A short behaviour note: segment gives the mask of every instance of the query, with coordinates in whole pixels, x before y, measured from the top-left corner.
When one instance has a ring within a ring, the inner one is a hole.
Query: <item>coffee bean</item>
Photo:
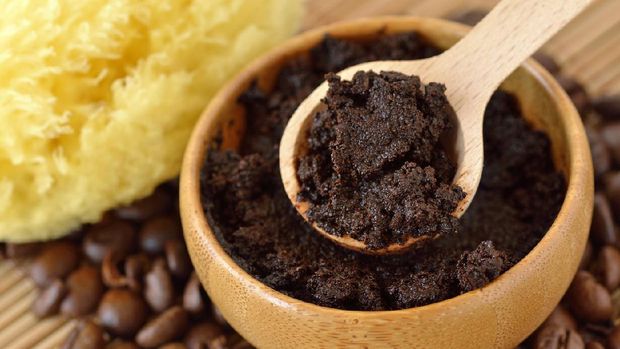
[[[213,304],[212,309],[212,314],[215,321],[222,326],[226,327],[230,325],[228,323],[227,321],[223,315],[218,307]]]
[[[559,326],[551,325],[549,326],[545,326],[538,330],[534,341],[533,348],[538,349],[582,349],[586,347],[581,337],[578,332]]]
[[[129,287],[135,289],[138,285],[132,285],[135,287],[130,287],[131,281],[130,279],[121,274],[118,267],[119,259],[114,251],[109,251],[104,258],[102,262],[102,278],[105,285],[111,288],[125,287]]]
[[[588,113],[591,109],[590,101],[586,91],[582,87],[570,93],[569,96],[575,107],[582,117]]]
[[[47,316],[56,314],[59,310],[60,304],[67,291],[64,285],[60,279],[56,279],[46,287],[38,296],[33,303],[31,310],[37,316],[42,318]]]
[[[595,341],[592,341],[588,342],[585,348],[588,349],[605,349],[605,346],[599,342]]]
[[[72,272],[69,276],[66,283],[67,289],[67,294],[61,304],[60,309],[62,313],[76,317],[88,314],[95,310],[103,292],[103,286],[100,275],[99,270],[91,266],[85,265]]]
[[[548,71],[552,74],[554,74],[554,75],[559,72],[560,68],[559,66],[553,58],[549,55],[541,51],[537,51],[533,56],[533,58],[537,61]]]
[[[592,244],[589,239],[586,244],[585,250],[579,265],[579,269],[586,269],[591,261],[593,250]]]
[[[193,269],[187,250],[183,241],[175,239],[166,241],[165,246],[165,253],[168,267],[171,273],[176,277],[185,280]]]
[[[599,243],[612,245],[617,242],[617,238],[613,219],[609,203],[605,195],[597,191],[594,198],[594,208],[592,220],[591,231],[593,238]]]
[[[603,181],[605,188],[605,192],[608,199],[613,212],[617,218],[620,224],[620,171],[607,172],[603,177]]]
[[[611,291],[617,288],[620,284],[620,252],[614,246],[604,246],[599,253],[597,264],[597,269],[600,275],[600,279],[607,289]]]
[[[183,343],[179,343],[175,342],[173,343],[169,343],[162,346],[161,345],[159,349],[187,349],[187,348]]]
[[[592,103],[595,110],[600,114],[607,120],[620,120],[620,93],[615,95],[604,95],[594,99]]]
[[[605,143],[608,147],[616,164],[620,165],[620,121],[615,121],[617,122],[607,123],[601,130],[601,137]]]
[[[607,172],[611,167],[611,155],[608,149],[606,144],[603,140],[598,130],[591,126],[586,126],[586,130],[590,145],[591,152],[595,174],[597,178],[601,176]]]
[[[607,340],[607,348],[610,349],[620,349],[620,325],[615,327],[614,327],[610,334],[608,335]]]
[[[601,322],[609,320],[613,312],[611,297],[609,293],[605,287],[596,281],[596,280],[588,271],[579,271],[575,277],[567,293],[567,299],[574,314],[581,320],[589,322]]]
[[[560,75],[556,77],[556,79],[559,84],[566,92],[569,95],[579,90],[582,90],[583,88],[580,83],[576,80],[570,77],[564,75]]]
[[[130,290],[124,289],[110,289],[105,293],[99,306],[97,316],[102,326],[115,335],[124,336],[130,336],[136,333],[145,322],[147,315],[147,307],[143,299],[136,293]]]
[[[162,259],[158,259],[153,266],[153,267],[145,276],[145,282],[144,297],[147,302],[154,311],[159,312],[163,311],[172,305],[175,296],[174,287],[169,271],[166,267],[165,263]]]
[[[565,309],[562,305],[558,305],[545,321],[542,326],[553,325],[569,329],[575,331],[579,328],[576,321],[570,313],[570,312]]]
[[[455,21],[472,26],[481,20],[489,12],[482,10],[478,9],[469,10],[464,12],[457,13],[451,16],[450,18]]]
[[[188,349],[199,349],[203,348],[216,349],[225,348],[226,344],[226,337],[221,326],[211,322],[202,322],[192,327],[185,336],[185,343]]]
[[[198,278],[196,274],[192,273],[190,278],[184,290],[183,297],[183,306],[189,313],[193,314],[197,314],[203,312],[206,306],[205,302],[202,296],[202,287]]]
[[[158,188],[149,196],[135,202],[128,206],[119,208],[116,211],[117,216],[124,219],[136,221],[142,221],[163,213],[167,211],[170,207],[172,200],[170,196],[165,190]]]
[[[64,349],[101,349],[105,347],[105,341],[103,329],[99,326],[91,321],[87,321],[77,325],[67,338],[62,347]]]
[[[188,325],[189,318],[187,313],[181,306],[174,306],[161,314],[154,319],[150,321],[140,330],[136,336],[136,342],[141,346],[147,348],[151,348],[159,346],[181,336],[185,331]]]
[[[168,216],[156,217],[146,222],[140,231],[140,245],[142,250],[148,253],[155,254],[163,252],[165,243],[169,240],[180,239],[182,232],[180,222],[175,218]]]
[[[39,255],[35,259],[31,265],[30,270],[30,276],[34,283],[41,287],[47,286],[54,280],[58,278],[62,279],[78,266],[79,260],[79,250],[75,244],[67,242],[55,242],[45,246]]]
[[[152,263],[149,257],[143,253],[138,254],[127,257],[125,261],[125,270],[126,276],[129,280],[130,288],[135,291],[141,291],[141,282],[142,278],[147,271],[151,269],[151,265]]]
[[[101,263],[103,259],[110,251],[114,251],[119,258],[123,258],[132,250],[135,237],[135,232],[133,228],[129,223],[117,220],[110,223],[104,224],[97,224],[88,229],[83,244],[83,250],[85,254],[93,263]]]
[[[140,347],[136,344],[135,343],[121,340],[114,340],[113,342],[109,343],[106,347],[106,349],[140,349]]]
[[[38,242],[33,243],[7,243],[4,247],[5,254],[7,258],[11,258],[14,259],[32,257],[40,251],[42,244]]]
[[[243,339],[231,346],[231,349],[254,349],[254,346],[250,344],[247,340]]]

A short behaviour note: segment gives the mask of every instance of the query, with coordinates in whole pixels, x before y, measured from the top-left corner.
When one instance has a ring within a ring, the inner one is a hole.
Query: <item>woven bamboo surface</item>
[[[581,16],[574,21],[545,46],[544,51],[552,55],[562,67],[564,73],[581,81],[592,95],[620,93],[620,0],[598,0]],[[0,349],[45,349],[58,348],[75,323],[60,316],[39,320],[29,312],[30,305],[37,294],[35,287],[24,272],[24,266],[11,261],[0,261]],[[490,8],[497,0],[307,0],[308,11],[301,29],[305,29],[342,20],[377,15],[408,15],[438,17],[451,17],[473,10]]]

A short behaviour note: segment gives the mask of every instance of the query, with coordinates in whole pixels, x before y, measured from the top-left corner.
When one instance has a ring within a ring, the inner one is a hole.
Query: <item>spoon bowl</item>
[[[452,154],[457,166],[453,183],[461,188],[465,194],[451,215],[459,218],[469,206],[477,190],[481,177],[484,157],[482,135],[483,117],[487,103],[498,86],[520,63],[532,54],[558,31],[588,6],[594,0],[545,0],[503,0],[462,39],[448,50],[437,56],[421,60],[405,61],[378,61],[362,63],[342,70],[338,74],[343,80],[350,80],[357,71],[390,71],[419,76],[423,83],[438,82],[446,86],[446,96],[456,114],[455,128],[451,148],[446,151]],[[337,236],[324,230],[316,223],[308,220],[309,203],[300,200],[298,195],[301,189],[297,174],[297,159],[305,153],[308,128],[328,89],[325,81],[311,93],[299,106],[288,123],[280,143],[280,169],[283,184],[289,198],[300,214],[309,222],[317,232],[344,247],[364,253],[378,255],[404,252],[416,244],[438,236],[426,235],[410,238],[401,243],[393,243],[382,249],[371,249],[363,242],[346,235]]]
[[[180,205],[185,238],[196,271],[210,298],[232,327],[255,346],[263,348],[341,348],[345,347],[464,348],[514,348],[540,325],[558,303],[568,287],[578,267],[588,236],[592,212],[594,180],[590,151],[581,120],[569,98],[552,76],[533,60],[527,60],[499,87],[517,98],[524,117],[532,127],[548,134],[555,166],[565,175],[567,186],[566,197],[556,218],[542,239],[523,259],[486,286],[446,300],[425,306],[392,311],[348,311],[319,306],[298,300],[275,290],[260,282],[238,265],[225,250],[218,239],[218,228],[205,214],[201,199],[200,176],[208,150],[216,148],[233,149],[239,146],[246,128],[244,109],[238,103],[239,96],[255,81],[268,92],[284,62],[295,56],[304,55],[328,33],[335,37],[357,40],[371,40],[379,35],[415,31],[430,44],[446,50],[467,33],[467,26],[443,20],[411,17],[381,17],[338,23],[301,34],[255,61],[220,90],[203,113],[194,130],[185,153],[180,182]]]

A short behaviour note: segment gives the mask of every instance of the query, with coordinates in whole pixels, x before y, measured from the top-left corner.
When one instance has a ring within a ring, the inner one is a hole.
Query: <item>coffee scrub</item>
[[[434,185],[439,196],[420,195],[422,204],[435,205],[444,216],[434,222],[444,235],[404,254],[391,256],[370,256],[342,248],[322,237],[298,214],[285,193],[281,182],[278,163],[279,142],[288,120],[298,106],[326,75],[365,61],[421,59],[440,53],[415,33],[385,35],[368,43],[327,37],[307,54],[293,58],[282,67],[270,92],[252,84],[238,100],[246,110],[247,130],[237,150],[221,150],[214,143],[206,156],[201,185],[203,206],[210,225],[223,247],[242,268],[262,282],[287,295],[322,306],[354,310],[388,310],[408,308],[438,302],[486,285],[523,258],[539,241],[555,219],[564,198],[566,186],[563,176],[553,165],[548,137],[529,126],[522,117],[518,102],[512,95],[499,91],[494,94],[485,112],[485,167],[476,197],[464,215],[458,221],[446,214],[463,193],[451,185],[454,167],[436,141],[437,135],[449,128],[446,107],[440,103],[443,91],[440,85],[425,85],[425,92],[411,94],[436,109],[431,110],[421,102],[417,107],[431,117],[419,124],[409,125],[410,120],[394,118],[391,123],[371,120],[390,113],[399,116],[398,108],[412,108],[398,103],[380,103],[386,95],[403,97],[403,103],[410,102],[395,85],[415,83],[415,78],[379,72],[356,76],[352,82],[342,82],[332,74],[327,76],[335,92],[326,99],[327,105],[342,103],[357,112],[372,105],[377,114],[370,113],[366,127],[373,129],[368,139],[354,127],[347,128],[337,123],[345,114],[321,115],[314,119],[310,140],[315,148],[299,164],[301,181],[309,190],[302,193],[316,202],[315,219],[330,222],[336,229],[349,228],[357,222],[338,218],[338,205],[328,206],[334,195],[364,195],[378,202],[373,210],[359,211],[360,217],[370,217],[375,212],[385,217],[359,231],[359,237],[377,247],[400,239],[399,229],[414,221],[415,210],[403,211],[396,206],[414,204],[399,200],[393,211],[379,205],[407,197],[413,192],[404,184],[411,178]],[[345,190],[339,193],[333,178],[339,175],[352,179],[362,191]],[[354,148],[360,138],[369,141],[364,154]],[[415,136],[421,133],[432,133],[428,143]],[[330,152],[334,143],[345,148],[343,153]],[[383,85],[389,93],[373,91],[375,85]],[[346,136],[351,142],[332,143]],[[340,202],[355,208],[354,200]],[[389,134],[402,129],[403,135]],[[384,229],[371,235],[372,229]],[[408,115],[417,115],[413,109]]]

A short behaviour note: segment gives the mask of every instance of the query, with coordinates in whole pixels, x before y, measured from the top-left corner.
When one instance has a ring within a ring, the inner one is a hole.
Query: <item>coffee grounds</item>
[[[328,74],[329,89],[323,102],[327,108],[315,114],[308,135],[308,153],[299,158],[297,171],[302,188],[298,199],[309,202],[308,218],[329,233],[338,236],[346,235],[361,241],[370,249],[380,249],[394,243],[402,244],[409,238],[422,236],[437,237],[458,232],[458,220],[451,214],[465,195],[460,187],[452,185],[455,167],[449,160],[440,142],[442,135],[452,127],[453,111],[444,93],[445,86],[435,83],[423,85],[418,77],[392,72],[357,72],[351,81],[342,81],[334,74]]]
[[[326,73],[336,71],[360,62],[381,59],[418,59],[439,53],[414,33],[387,35],[371,42],[354,42],[327,37],[306,55],[291,59],[280,71],[272,91],[268,93],[253,85],[239,98],[247,112],[247,132],[238,151],[218,151],[214,146],[208,153],[202,175],[203,203],[207,217],[222,246],[243,269],[267,285],[290,296],[320,305],[343,309],[375,310],[408,308],[441,301],[485,284],[509,268],[529,252],[551,225],[561,205],[565,192],[565,183],[562,175],[555,170],[550,155],[549,140],[543,133],[532,130],[521,117],[518,105],[513,97],[503,92],[495,93],[486,111],[484,125],[486,165],[476,198],[460,221],[461,233],[436,240],[411,253],[397,256],[373,257],[346,250],[319,236],[296,212],[285,193],[280,178],[278,164],[278,145],[285,125],[299,103],[319,84]]]

